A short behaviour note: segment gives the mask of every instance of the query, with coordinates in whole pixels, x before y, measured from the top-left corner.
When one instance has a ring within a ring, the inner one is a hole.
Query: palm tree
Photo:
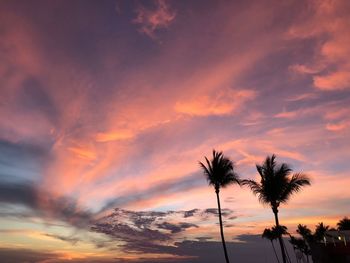
[[[306,225],[298,224],[296,232],[303,237],[303,238],[306,242],[310,243],[311,240],[312,242],[312,232]]]
[[[340,220],[337,224],[338,230],[342,231],[346,230],[350,230],[350,219],[346,217],[344,217],[344,218]]]
[[[296,231],[298,234],[302,236],[301,242],[300,240],[298,244],[296,244],[300,247],[298,249],[304,254],[306,255],[307,262],[309,262],[309,257],[311,254],[311,250],[310,245],[313,241],[314,238],[313,237],[312,231],[305,225],[299,224]]]
[[[266,239],[270,240],[271,244],[273,248],[274,253],[276,257],[278,263],[280,262],[278,257],[273,241],[278,238],[277,237],[273,231],[271,229],[267,228],[263,231],[262,238],[266,238]]]
[[[272,230],[277,239],[278,239],[284,235],[290,235],[287,230],[287,227],[282,225],[278,225],[280,226],[276,226],[272,227]],[[289,262],[291,262],[288,252],[284,243],[283,242],[284,249]]]
[[[310,251],[307,244],[306,243],[304,239],[300,238],[295,238],[295,237],[291,235],[290,238],[289,242],[292,244],[294,251],[297,250],[299,250],[301,254],[299,254],[300,256],[298,257],[296,253],[297,262],[298,261],[299,263],[299,259],[303,258],[303,263],[304,261],[304,255],[306,256],[307,262],[309,262],[309,258],[308,257],[310,253]]]
[[[323,241],[326,235],[326,233],[329,229],[329,226],[328,225],[324,225],[323,222],[316,224],[315,234],[314,232],[314,234],[315,240],[319,242]]]
[[[272,209],[275,219],[276,226],[279,227],[278,209],[280,205],[287,202],[293,194],[299,192],[303,186],[310,185],[310,181],[308,177],[302,173],[298,173],[291,175],[292,171],[289,165],[283,163],[279,165],[275,162],[276,156],[272,154],[272,157],[268,156],[262,165],[256,165],[257,170],[261,178],[260,183],[253,180],[243,180],[242,184],[249,186],[254,194],[258,196],[260,202],[264,204],[268,204]],[[283,261],[283,263],[287,263],[286,254],[284,248],[282,236],[279,236],[279,240]]]
[[[224,251],[226,262],[229,263],[229,259],[227,253],[223,230],[223,227],[221,211],[220,200],[219,196],[220,188],[223,188],[231,184],[236,184],[240,185],[240,181],[239,177],[234,170],[234,165],[232,161],[228,158],[224,156],[222,152],[217,152],[213,149],[213,158],[209,161],[205,156],[206,164],[199,162],[207,179],[209,184],[210,185],[214,186],[215,191],[217,199],[218,210],[220,227],[220,232]]]

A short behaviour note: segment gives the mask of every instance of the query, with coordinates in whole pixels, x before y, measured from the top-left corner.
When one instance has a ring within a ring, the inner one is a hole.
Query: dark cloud
[[[193,210],[185,211],[184,212],[184,218],[191,217],[195,215],[199,210],[200,209],[191,209]]]
[[[206,208],[204,212],[208,214],[212,214],[217,215],[218,213],[218,209],[216,208],[208,208],[207,210]],[[221,209],[221,212],[222,216],[226,217],[227,216],[231,215],[233,212],[233,210],[227,209]]]
[[[120,241],[120,247],[123,251],[135,253],[169,253],[170,248],[175,246],[175,243],[186,239],[186,231],[191,228],[200,228],[202,223],[217,217],[215,209],[211,208],[203,210],[198,209],[194,209],[186,211],[168,211],[164,212],[152,211],[133,211],[117,208],[109,215],[99,219],[90,229],[95,232],[103,233],[112,238]],[[225,208],[224,219],[229,222],[228,218],[234,211]],[[211,237],[199,237],[194,239],[202,241],[211,239]]]
[[[30,209],[32,212],[23,214],[21,212],[8,214],[11,216],[17,216],[21,217],[26,216],[40,216],[48,220],[61,220],[77,227],[86,227],[90,225],[93,220],[93,215],[90,211],[85,210],[78,206],[75,200],[67,197],[61,197],[57,198],[53,196],[46,191],[37,187],[30,183],[8,183],[0,182],[0,203],[7,205],[22,205]],[[2,216],[6,216],[6,212],[2,212]]]
[[[5,140],[0,140],[0,166],[10,166],[17,167],[19,162],[23,166],[28,167],[30,161],[34,161],[38,163],[43,162],[50,157],[50,144],[46,145],[47,146],[42,145],[25,142],[12,142]],[[5,179],[4,177],[4,173],[0,172],[1,179]]]
[[[71,243],[72,245],[76,245],[76,243],[80,241],[80,239],[76,237],[70,236],[66,236],[51,234],[45,234],[45,236],[46,236],[57,239],[63,241]]]
[[[198,226],[195,224],[188,223],[182,222],[175,224],[170,223],[166,222],[164,222],[162,223],[157,225],[158,228],[168,230],[173,234],[181,232],[189,228],[193,227],[197,228]]]

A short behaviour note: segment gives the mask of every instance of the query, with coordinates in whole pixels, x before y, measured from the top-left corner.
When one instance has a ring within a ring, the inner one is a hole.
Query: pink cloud
[[[279,113],[274,116],[276,118],[285,118],[289,119],[290,118],[294,118],[296,117],[298,112],[296,111],[284,111],[280,113]]]
[[[302,94],[288,98],[287,101],[294,102],[306,100],[313,99],[317,98],[317,94],[311,93],[304,93]]]
[[[155,32],[160,29],[164,28],[168,28],[175,18],[177,13],[169,7],[169,3],[163,0],[158,0],[154,2],[157,7],[154,9],[150,9],[143,6],[138,7],[136,11],[137,15],[133,22],[140,25],[139,32],[143,33],[152,38],[155,38]]]
[[[350,75],[349,71],[337,71],[329,74],[321,75],[317,75],[313,77],[314,85],[317,88],[321,90],[337,90],[346,89],[350,88]]]
[[[227,89],[213,92],[213,94],[204,95],[200,95],[196,97],[191,100],[176,102],[175,109],[177,112],[187,114],[193,116],[225,115],[232,114],[245,104],[245,102],[254,98],[256,92],[248,90],[231,90]]]
[[[350,64],[347,58],[350,53],[350,37],[348,33],[348,29],[350,25],[348,14],[350,7],[349,2],[345,0],[337,1],[325,1],[315,0],[307,4],[309,8],[306,16],[301,15],[302,19],[302,23],[297,24],[291,27],[287,35],[288,37],[301,39],[310,38],[318,39],[319,44],[315,46],[315,51],[316,55],[314,61],[307,66],[298,64],[291,67],[294,71],[304,74],[310,74],[313,78],[314,87],[321,90],[341,90],[350,88]]]
[[[326,128],[327,130],[336,132],[344,130],[349,127],[349,123],[345,122],[341,122],[337,123],[328,123],[326,126]]]

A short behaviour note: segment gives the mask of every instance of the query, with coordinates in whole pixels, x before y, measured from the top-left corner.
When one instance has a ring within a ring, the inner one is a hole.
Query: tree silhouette
[[[297,241],[298,241],[297,244],[299,250],[306,256],[307,262],[309,262],[309,256],[311,255],[311,251],[310,244],[313,242],[314,238],[314,237],[311,230],[305,225],[299,224],[296,231],[298,234],[302,236],[301,242],[298,238]]]
[[[327,226],[323,224],[323,222],[316,224],[316,227],[314,235],[315,240],[319,242],[323,240],[325,236],[327,231],[329,230],[329,226],[327,224]]]
[[[206,164],[199,162],[200,166],[201,166],[209,184],[210,185],[214,186],[215,191],[217,199],[218,210],[220,227],[220,232],[224,251],[226,262],[229,263],[229,259],[228,256],[224,237],[221,210],[219,194],[221,188],[223,188],[231,184],[236,184],[240,185],[240,181],[239,177],[234,170],[234,165],[232,161],[228,158],[224,156],[222,152],[217,152],[213,149],[213,158],[209,161],[205,156]]]
[[[302,236],[305,241],[310,243],[311,240],[312,242],[312,236],[313,238],[312,231],[305,225],[299,224],[297,227],[297,228],[296,232],[300,235]]]
[[[304,255],[306,255],[307,262],[309,262],[309,260],[308,256],[309,256],[311,252],[309,248],[304,239],[300,238],[295,238],[295,237],[291,235],[290,238],[289,242],[292,244],[294,251],[297,250],[301,251],[300,258],[296,255],[297,260],[299,263],[299,259],[303,258],[303,262],[304,260]]]
[[[266,228],[263,233],[262,236],[262,238],[266,238],[266,239],[270,240],[271,244],[273,248],[274,253],[276,257],[278,263],[280,262],[274,245],[273,241],[279,237],[271,230],[272,229]]]
[[[249,186],[253,193],[258,196],[260,202],[264,204],[268,204],[272,209],[275,219],[276,227],[280,226],[278,215],[278,209],[280,205],[287,202],[293,194],[299,192],[303,186],[310,185],[310,181],[308,177],[302,173],[298,173],[291,175],[292,169],[285,163],[278,165],[275,160],[277,156],[274,155],[268,156],[262,165],[256,165],[256,168],[261,178],[260,183],[253,180],[243,180],[242,184]],[[280,235],[279,240],[282,255],[283,263],[287,262],[286,254],[282,237]]]
[[[344,218],[340,220],[337,224],[338,230],[342,231],[346,230],[350,230],[350,219],[346,217],[344,217]]]

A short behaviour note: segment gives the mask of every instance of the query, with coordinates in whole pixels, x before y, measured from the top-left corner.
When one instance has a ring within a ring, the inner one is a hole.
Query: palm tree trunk
[[[271,241],[271,242],[273,249],[275,255],[278,263],[280,263],[276,250],[272,240]]]
[[[223,229],[223,225],[222,221],[221,210],[219,194],[219,190],[217,188],[216,192],[218,208],[219,218],[220,228],[220,232],[223,246],[226,262],[227,263],[229,263],[229,260],[226,247],[224,236]]]
[[[280,236],[278,237],[279,241],[282,255],[283,263],[287,263],[286,255],[284,247],[283,242],[282,236]],[[279,227],[278,213],[278,209],[276,208],[272,208],[275,218],[276,226]]]

